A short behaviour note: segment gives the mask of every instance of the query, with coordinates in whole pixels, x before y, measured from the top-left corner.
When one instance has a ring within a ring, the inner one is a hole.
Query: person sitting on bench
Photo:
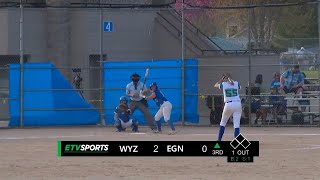
[[[283,115],[286,113],[287,103],[287,102],[282,95],[281,97],[280,90],[280,73],[276,72],[274,74],[274,79],[272,82],[270,87],[271,95],[269,99],[270,103],[272,106],[271,112],[273,116],[273,119],[277,119],[278,124],[279,122],[280,124],[280,120],[278,120],[278,115]]]
[[[299,65],[295,65],[292,69],[289,69],[282,74],[280,78],[280,90],[281,94],[293,93],[297,94],[301,94],[303,90],[302,87],[304,83],[304,77],[302,73],[300,71]]]

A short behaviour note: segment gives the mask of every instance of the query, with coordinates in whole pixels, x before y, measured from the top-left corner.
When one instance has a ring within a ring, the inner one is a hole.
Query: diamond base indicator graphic
[[[228,162],[243,162],[241,163],[248,162],[253,162],[253,157],[255,156],[259,156],[259,147],[255,148],[256,147],[252,146],[250,148],[251,142],[245,138],[242,134],[240,134],[230,142],[230,146],[233,148],[232,153],[232,155],[229,155],[228,158]]]
[[[232,141],[231,141],[230,145],[235,149],[237,149],[239,146],[240,144],[243,148],[247,149],[250,145],[251,144],[250,141],[248,141],[241,133]]]
[[[230,144],[235,150],[240,144],[235,138]]]

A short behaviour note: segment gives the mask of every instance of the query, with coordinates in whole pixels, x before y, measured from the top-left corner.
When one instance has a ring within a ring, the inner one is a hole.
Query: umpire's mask
[[[135,73],[131,75],[131,80],[135,83],[139,82],[140,78],[140,75],[136,73]]]

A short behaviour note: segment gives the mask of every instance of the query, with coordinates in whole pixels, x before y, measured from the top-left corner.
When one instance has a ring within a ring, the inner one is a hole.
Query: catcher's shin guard
[[[132,131],[137,132],[138,130],[138,123],[134,122],[132,124]]]

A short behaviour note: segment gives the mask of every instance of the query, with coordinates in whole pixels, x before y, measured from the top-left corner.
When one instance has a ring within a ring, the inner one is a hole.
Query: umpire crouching
[[[126,95],[130,97],[129,106],[130,109],[133,114],[135,110],[138,109],[142,112],[147,122],[147,125],[153,130],[155,130],[154,119],[150,112],[149,113],[148,105],[147,101],[144,98],[140,97],[140,92],[144,90],[144,86],[142,82],[139,81],[141,76],[136,73],[135,73],[131,75],[131,80],[133,81],[126,85]]]

